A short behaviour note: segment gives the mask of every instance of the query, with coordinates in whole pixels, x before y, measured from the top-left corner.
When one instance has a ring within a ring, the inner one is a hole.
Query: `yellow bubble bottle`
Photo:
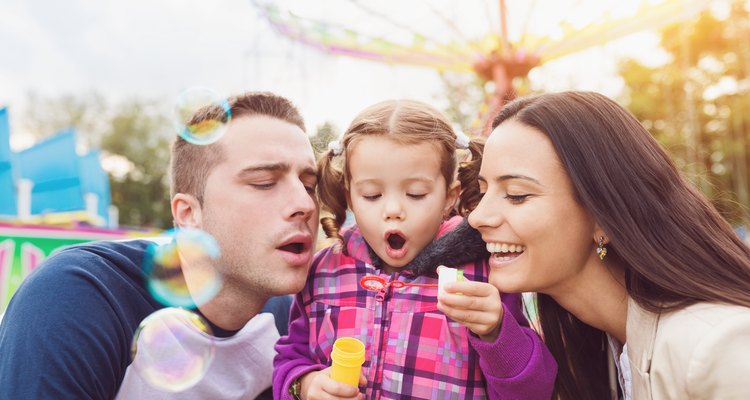
[[[365,345],[360,340],[349,337],[341,337],[336,340],[331,353],[332,365],[330,375],[333,380],[354,386],[358,386],[361,371],[361,367],[365,360]]]

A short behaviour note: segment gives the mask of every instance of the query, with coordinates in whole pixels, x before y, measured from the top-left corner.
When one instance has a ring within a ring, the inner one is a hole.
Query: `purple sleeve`
[[[293,380],[311,371],[325,369],[326,365],[318,364],[311,359],[309,347],[309,322],[304,307],[301,293],[296,295],[290,313],[289,335],[280,337],[275,346],[277,353],[274,359],[273,384],[273,397],[277,400],[291,400],[288,390]]]
[[[487,391],[490,399],[551,399],[558,366],[553,357],[536,332],[530,328],[520,308],[520,294],[503,294],[503,317],[497,339],[492,343],[486,343],[474,335],[470,335],[470,342],[480,357],[480,366],[487,383]]]

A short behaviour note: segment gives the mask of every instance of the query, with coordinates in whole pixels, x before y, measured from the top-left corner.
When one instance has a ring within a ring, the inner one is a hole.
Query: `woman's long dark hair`
[[[667,153],[632,114],[609,98],[593,92],[561,92],[519,98],[508,104],[493,121],[493,129],[507,120],[512,119],[545,133],[551,141],[572,183],[578,202],[594,217],[609,239],[607,259],[617,261],[624,267],[627,292],[640,306],[652,312],[676,310],[698,302],[718,302],[750,307],[750,248],[741,241],[729,224],[700,192],[682,176]],[[607,398],[606,359],[606,338],[603,332],[583,323],[548,296],[538,294],[540,323],[545,341],[559,363],[556,393],[563,399]]]

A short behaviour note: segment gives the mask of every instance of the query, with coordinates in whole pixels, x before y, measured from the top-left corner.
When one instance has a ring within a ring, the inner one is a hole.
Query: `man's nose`
[[[317,203],[314,198],[315,194],[308,191],[308,190],[302,182],[296,182],[290,191],[287,204],[288,209],[287,214],[289,218],[299,218],[305,220],[309,219],[317,209]]]

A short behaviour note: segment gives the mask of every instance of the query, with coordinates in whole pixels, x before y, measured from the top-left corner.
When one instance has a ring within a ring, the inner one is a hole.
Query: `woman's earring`
[[[605,247],[604,238],[603,236],[600,236],[597,249],[596,250],[597,255],[599,256],[600,260],[604,259],[607,253],[607,248]]]

